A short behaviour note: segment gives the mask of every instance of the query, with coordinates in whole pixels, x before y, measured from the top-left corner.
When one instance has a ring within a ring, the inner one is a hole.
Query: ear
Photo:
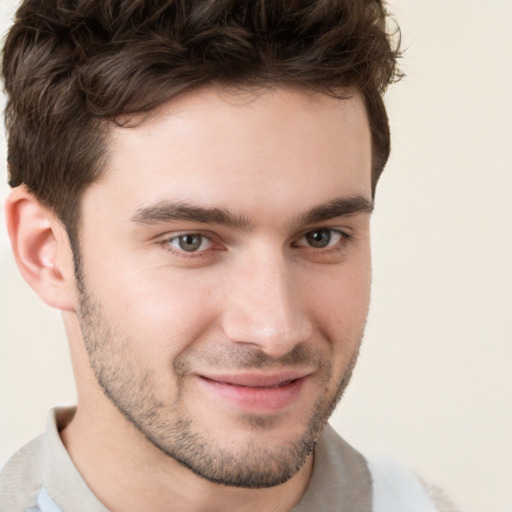
[[[6,201],[6,221],[13,251],[16,262],[25,280],[46,304],[61,310],[75,310],[76,294],[72,252],[65,228],[53,212],[41,204],[23,185],[12,190]]]

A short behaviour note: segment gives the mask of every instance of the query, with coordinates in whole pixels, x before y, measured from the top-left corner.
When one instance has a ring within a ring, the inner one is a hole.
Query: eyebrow
[[[182,202],[170,202],[164,200],[150,206],[139,209],[131,219],[134,222],[144,224],[154,224],[177,221],[185,221],[212,224],[220,224],[239,229],[246,230],[250,229],[251,225],[248,219],[243,216],[233,214],[226,209],[202,207]]]
[[[313,208],[307,212],[300,216],[300,223],[305,224],[309,224],[323,221],[339,217],[363,213],[372,214],[374,207],[374,202],[362,196],[354,196],[346,198],[336,198],[326,203]]]
[[[242,215],[237,215],[225,209],[203,207],[183,202],[173,202],[164,200],[140,209],[129,219],[136,223],[149,225],[176,221],[195,222],[207,224],[217,224],[248,231],[252,229],[253,225],[248,218]],[[361,213],[371,213],[374,206],[373,202],[362,196],[354,196],[346,198],[337,198],[306,211],[297,218],[296,223],[304,225],[324,221],[329,219]]]

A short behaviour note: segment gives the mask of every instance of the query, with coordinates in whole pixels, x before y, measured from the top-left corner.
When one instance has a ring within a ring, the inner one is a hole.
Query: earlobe
[[[25,187],[21,186],[12,190],[6,202],[6,218],[8,230],[15,259],[19,269],[26,281],[45,303],[58,309],[65,310],[75,310],[75,286],[73,266],[73,258],[66,231],[54,213],[38,201]]]

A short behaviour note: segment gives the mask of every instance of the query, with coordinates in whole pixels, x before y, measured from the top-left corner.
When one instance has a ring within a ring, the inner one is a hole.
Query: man
[[[24,278],[47,304],[62,311],[69,340],[78,393],[78,407],[51,411],[46,433],[18,452],[3,470],[0,491],[1,511],[139,511],[238,510],[301,511],[440,510],[442,505],[411,473],[399,466],[368,461],[325,425],[350,379],[364,330],[370,291],[369,223],[376,185],[389,153],[389,129],[381,94],[395,77],[397,52],[385,30],[386,13],[380,1],[128,1],[24,1],[5,43],[2,69],[8,100],[6,112],[11,192],[5,213],[15,257]]]

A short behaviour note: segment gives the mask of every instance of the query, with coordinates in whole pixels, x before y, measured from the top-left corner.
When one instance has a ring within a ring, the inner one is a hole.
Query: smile
[[[310,372],[298,372],[294,371],[271,375],[251,374],[207,376],[201,374],[200,381],[209,392],[214,400],[225,402],[245,412],[266,414],[283,410],[291,406],[299,399],[301,392]]]
[[[298,379],[294,379],[292,380],[288,380],[272,386],[248,386],[241,384],[237,386],[246,387],[258,388],[267,389],[274,389],[280,387],[285,386],[296,381]],[[236,384],[226,383],[225,384],[234,386]]]

